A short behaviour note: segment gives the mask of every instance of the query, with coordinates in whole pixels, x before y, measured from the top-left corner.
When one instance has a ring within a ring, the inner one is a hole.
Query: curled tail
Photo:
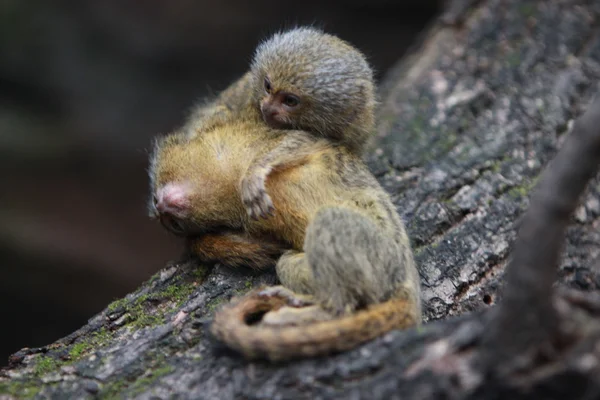
[[[258,324],[251,324],[253,320],[258,319],[267,312],[286,305],[286,299],[276,296],[262,296],[256,291],[240,299],[236,299],[216,313],[211,329],[212,334],[231,348],[252,359],[261,358],[273,361],[282,361],[296,358],[326,355],[351,349],[393,330],[417,325],[421,318],[412,296],[397,296],[385,302],[372,305],[365,309],[350,315],[325,321],[310,323],[298,326],[262,326]]]
[[[290,295],[284,296],[267,291],[255,292],[241,299],[237,299],[216,313],[211,332],[225,344],[249,358],[266,358],[273,361],[322,355],[348,350],[390,331],[420,324],[421,316],[419,281],[409,244],[401,221],[392,215],[388,217],[382,201],[363,201],[353,207],[328,207],[321,209],[307,229],[304,245],[305,252],[286,252],[279,260],[276,268],[279,279]],[[276,325],[265,321],[276,313],[266,314],[286,306],[300,310],[297,293],[308,295],[312,304],[316,304],[314,318]]]

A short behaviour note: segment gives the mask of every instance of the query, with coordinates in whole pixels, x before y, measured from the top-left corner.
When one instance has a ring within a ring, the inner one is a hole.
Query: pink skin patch
[[[170,215],[179,218],[186,218],[190,205],[189,194],[190,190],[188,184],[178,183],[169,183],[158,189],[156,193],[156,210],[163,215]]]

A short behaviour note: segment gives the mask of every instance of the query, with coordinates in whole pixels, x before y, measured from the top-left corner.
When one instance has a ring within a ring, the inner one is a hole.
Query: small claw
[[[268,208],[264,206],[264,203],[261,207],[260,205],[260,217],[264,219],[266,219],[268,215]]]
[[[293,293],[293,292],[283,286],[279,285],[275,286],[271,286],[264,289],[259,292],[258,293],[259,296],[265,296],[270,297],[277,296],[288,297],[294,294]]]
[[[264,183],[264,177],[259,176],[255,176],[245,180],[242,184],[242,201],[246,208],[248,214],[251,219],[256,221],[262,218],[266,218],[274,215],[274,206],[272,200],[266,191]]]
[[[298,295],[291,290],[283,286],[279,285],[277,286],[268,287],[258,292],[258,296],[265,297],[279,297],[284,298],[287,302],[289,306],[296,307],[302,307],[314,304],[313,302],[298,296]]]
[[[290,306],[297,307],[301,307],[305,305],[305,302],[300,299],[296,298],[287,298],[288,303]]]
[[[261,215],[263,218],[267,218],[269,216],[273,216],[274,214],[274,207],[271,198],[265,193],[261,203]]]
[[[262,212],[259,204],[255,204],[253,208],[253,213],[255,221],[256,220],[260,219],[262,216]]]
[[[267,210],[269,213],[273,211],[274,210],[274,206],[272,200],[269,195],[265,194],[265,202],[267,209]]]

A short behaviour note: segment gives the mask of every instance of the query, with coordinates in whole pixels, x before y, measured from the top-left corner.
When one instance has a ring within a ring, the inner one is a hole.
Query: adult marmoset
[[[259,268],[272,265],[274,258],[260,244],[263,238],[268,249],[286,250],[276,263],[277,274],[284,288],[263,290],[261,298],[281,303],[285,299],[284,308],[273,310],[274,314],[302,305],[317,306],[304,309],[310,314],[301,318],[307,323],[294,326],[276,323],[279,317],[265,315],[265,323],[252,326],[245,323],[247,314],[256,309],[228,307],[216,314],[212,332],[231,347],[250,357],[265,357],[273,360],[313,355],[348,349],[390,330],[419,324],[421,320],[420,285],[408,239],[402,222],[388,196],[358,156],[346,147],[303,131],[273,129],[254,118],[241,118],[212,128],[192,138],[180,132],[157,140],[150,170],[153,196],[151,211],[174,233],[199,239],[191,241],[192,252],[205,261],[227,260],[233,245],[237,246],[237,259],[254,260],[252,266]],[[301,144],[293,156],[278,160],[266,177],[266,188],[271,194],[275,208],[272,217],[256,220],[249,216],[240,197],[240,181],[255,159],[291,140]]]

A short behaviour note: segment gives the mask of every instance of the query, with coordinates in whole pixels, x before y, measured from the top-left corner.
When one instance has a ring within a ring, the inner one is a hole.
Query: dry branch
[[[586,113],[576,120],[572,130],[559,152],[542,174],[539,184],[533,192],[529,208],[522,219],[517,239],[506,274],[507,286],[505,296],[487,330],[484,348],[488,365],[501,371],[523,366],[531,367],[531,363],[541,355],[532,352],[546,352],[548,358],[558,353],[560,342],[571,338],[561,337],[559,318],[553,303],[553,285],[556,281],[560,255],[564,245],[565,232],[571,216],[587,184],[596,174],[600,160],[600,96],[596,96]]]

